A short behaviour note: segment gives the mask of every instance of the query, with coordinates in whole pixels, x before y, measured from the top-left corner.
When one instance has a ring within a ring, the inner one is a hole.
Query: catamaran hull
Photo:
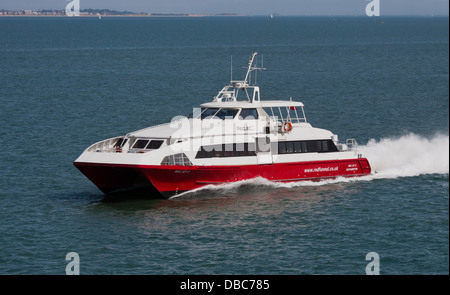
[[[105,194],[110,194],[123,191],[147,189],[151,193],[160,194],[167,198],[208,185],[218,185],[260,177],[277,182],[291,182],[305,180],[318,180],[327,178],[363,176],[371,173],[371,167],[366,158],[353,159],[325,161],[282,163],[262,165],[228,166],[189,166],[167,165],[135,165],[100,163],[74,162],[75,166]]]

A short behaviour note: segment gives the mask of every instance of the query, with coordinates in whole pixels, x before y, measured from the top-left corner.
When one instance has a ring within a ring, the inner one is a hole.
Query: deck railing
[[[121,137],[117,137],[105,140],[94,144],[87,149],[87,151],[94,152],[115,152],[116,150],[115,144],[117,143],[119,139],[124,138],[120,136]]]

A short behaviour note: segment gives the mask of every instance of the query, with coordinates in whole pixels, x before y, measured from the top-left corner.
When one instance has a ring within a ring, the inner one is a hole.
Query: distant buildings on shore
[[[15,11],[0,9],[0,15],[17,15],[21,16],[44,15],[65,15],[65,10],[41,10],[37,11],[29,10],[17,10]]]
[[[165,16],[170,17],[170,16],[174,17],[178,16],[182,17],[193,16],[201,16],[203,15],[180,14],[174,14],[152,13],[140,13],[125,11],[118,11],[106,9],[80,9],[80,16],[96,16],[100,15],[105,16],[148,16],[163,17]],[[55,10],[52,9],[48,10],[36,10],[38,11],[30,10],[17,10],[15,11],[0,9],[0,16],[66,16],[66,12],[65,9]],[[217,14],[216,16],[237,16],[237,14],[231,13],[225,13],[221,14]]]

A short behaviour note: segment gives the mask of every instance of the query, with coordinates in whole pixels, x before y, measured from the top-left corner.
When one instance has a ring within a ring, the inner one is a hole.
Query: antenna
[[[250,58],[248,66],[247,73],[244,80],[244,83],[247,83],[248,80],[250,84],[251,82],[251,72],[253,71],[262,70],[266,70],[262,66],[260,67],[257,66],[257,59],[256,61],[257,52],[255,51]],[[256,85],[256,71],[255,73],[255,77],[254,79]],[[253,63],[255,63],[254,67],[253,64]]]
[[[256,69],[257,68],[252,67],[253,62],[255,57],[256,57],[257,53],[256,50],[251,56],[249,60],[248,66],[247,73],[244,80],[245,82],[250,81],[249,76],[249,75],[251,72],[252,71]]]

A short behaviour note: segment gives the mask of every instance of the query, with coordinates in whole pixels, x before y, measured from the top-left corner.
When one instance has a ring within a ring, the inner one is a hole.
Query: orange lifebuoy
[[[283,127],[283,129],[285,132],[289,132],[291,131],[293,127],[291,123],[292,122],[286,122]]]

